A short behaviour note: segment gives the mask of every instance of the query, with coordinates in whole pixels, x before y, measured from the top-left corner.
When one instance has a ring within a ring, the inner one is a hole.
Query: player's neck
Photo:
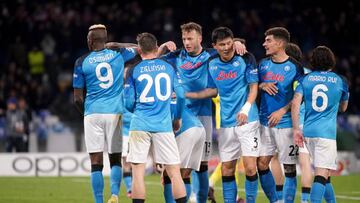
[[[272,55],[271,58],[273,62],[279,63],[286,62],[284,61],[288,60],[289,56],[284,52],[286,51],[279,51],[279,52]]]
[[[141,58],[144,60],[147,60],[157,58],[157,53],[149,53],[147,54],[141,54]]]
[[[189,54],[191,56],[196,56],[200,54],[203,50],[202,46],[200,44],[200,48],[199,46],[198,50],[195,51],[190,53],[189,51]]]

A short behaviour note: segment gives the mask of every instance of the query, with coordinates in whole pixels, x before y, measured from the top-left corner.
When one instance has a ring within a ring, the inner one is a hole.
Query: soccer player
[[[140,48],[139,52],[142,58],[141,61],[128,71],[127,80],[124,95],[126,99],[125,107],[133,114],[130,126],[129,149],[129,153],[126,160],[131,163],[133,177],[132,188],[132,197],[134,203],[145,202],[145,184],[144,180],[145,170],[145,166],[151,146],[154,152],[154,161],[159,164],[163,164],[171,180],[173,196],[177,202],[186,202],[186,194],[185,187],[180,172],[180,159],[178,149],[173,131],[170,104],[172,91],[176,91],[177,97],[184,98],[184,92],[181,86],[174,67],[166,61],[156,58],[158,49],[156,37],[149,33],[143,33],[138,35],[137,40]],[[179,125],[180,120],[176,119],[177,125]]]
[[[254,56],[249,53],[242,56],[235,54],[233,47],[234,41],[233,33],[229,28],[223,27],[218,27],[212,33],[212,42],[219,55],[209,59],[209,81],[208,88],[198,92],[187,92],[186,96],[193,99],[199,99],[213,97],[219,93],[221,110],[221,127],[218,138],[219,144],[219,153],[222,164],[221,170],[224,202],[236,202],[237,192],[237,188],[235,178],[235,168],[237,160],[242,156],[244,162],[246,178],[245,184],[246,198],[246,202],[256,202],[258,183],[258,179],[256,167],[257,159],[259,155],[259,138],[260,140],[258,110],[255,101],[258,90],[258,74]]]
[[[172,43],[166,43],[159,48],[161,50],[166,47],[171,51],[174,51],[163,56],[163,58],[176,66],[182,80],[185,91],[194,92],[206,89],[208,81],[207,60],[216,54],[216,50],[212,49],[204,49],[201,44],[202,40],[202,28],[198,23],[190,22],[185,24],[181,25],[182,39],[184,48],[175,51],[173,50],[177,46]],[[206,132],[206,137],[202,162],[200,169],[194,173],[192,173],[192,183],[200,183],[192,187],[196,194],[197,202],[202,203],[206,202],[209,184],[208,179],[208,161],[211,155],[212,141],[212,107],[210,98],[200,100],[186,99],[186,105],[199,119],[202,123]],[[243,55],[246,51],[245,47],[241,42],[237,41],[234,46],[237,52]]]
[[[310,160],[309,153],[306,147],[299,147],[299,162],[302,174],[301,179],[302,190],[301,199],[302,202],[308,202],[310,197],[310,193],[312,180],[312,172]],[[271,161],[271,170],[274,176],[276,184],[276,189],[279,200],[283,200],[283,183],[284,179],[283,172],[276,154]],[[292,43],[288,43],[286,47],[286,54],[295,59],[296,61],[301,62],[302,60],[302,52],[298,45]],[[300,122],[302,126],[304,117],[304,105],[301,105],[300,112]],[[306,74],[310,72],[310,70],[304,67],[304,73]],[[297,82],[294,83],[294,88],[296,88]]]
[[[287,45],[290,40],[290,33],[284,27],[276,27],[268,29],[265,33],[265,41],[263,45],[266,51],[267,58],[261,60],[258,66],[260,85],[260,108],[261,138],[260,158],[258,160],[258,168],[261,185],[270,202],[276,202],[278,199],[276,192],[275,182],[272,174],[269,169],[269,165],[271,158],[278,149],[278,157],[280,162],[284,167],[285,176],[284,191],[284,198],[285,202],[293,202],[295,197],[297,184],[296,177],[297,147],[292,140],[292,128],[291,115],[289,110],[294,91],[293,86],[294,81],[298,80],[303,74],[303,68],[301,64],[287,55],[285,51]]]
[[[330,171],[336,169],[336,158],[337,154],[336,135],[336,129],[337,111],[344,112],[347,110],[349,96],[348,85],[346,79],[331,71],[335,68],[335,57],[333,53],[328,47],[323,46],[319,46],[313,50],[310,62],[314,70],[299,80],[299,84],[296,89],[291,109],[293,128],[294,143],[303,148],[305,142],[312,158],[315,168],[315,176],[310,195],[310,201],[316,203],[321,203],[324,196],[327,202],[336,202],[335,196],[330,181]],[[305,104],[305,117],[303,130],[301,130],[299,117],[300,105],[303,100]],[[325,194],[326,187],[331,193]]]
[[[199,170],[203,153],[203,146],[205,142],[205,130],[202,124],[198,118],[185,106],[184,102],[178,103],[176,99],[172,102],[172,113],[174,118],[177,118],[180,113],[181,113],[181,117],[182,124],[180,129],[175,132],[176,140],[180,155],[181,166],[181,174],[186,187],[187,199],[189,199],[191,192],[190,177],[192,170]],[[170,179],[167,175],[165,169],[164,178],[164,193],[165,199],[167,203],[174,202],[171,191],[171,183]],[[182,110],[182,113],[178,111]]]
[[[121,102],[121,93],[123,89],[123,80],[124,62],[130,60],[137,54],[136,50],[131,48],[125,49],[110,50],[105,48],[105,44],[107,40],[107,31],[104,25],[99,24],[90,26],[87,38],[88,47],[90,52],[77,59],[75,63],[73,78],[74,96],[74,101],[76,106],[84,115],[84,126],[85,142],[87,150],[90,156],[91,166],[91,183],[95,201],[97,203],[103,203],[103,196],[104,182],[102,173],[103,165],[103,150],[108,150],[111,169],[110,180],[112,196],[108,203],[117,202],[121,179],[122,170],[121,166],[122,136],[120,136],[121,126],[121,113],[123,110],[123,106]],[[84,88],[86,90],[85,103],[84,100]]]

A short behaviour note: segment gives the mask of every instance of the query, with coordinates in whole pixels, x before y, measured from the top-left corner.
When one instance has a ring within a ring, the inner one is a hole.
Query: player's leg
[[[334,189],[331,183],[330,176],[329,174],[329,176],[326,183],[325,188],[325,190],[324,197],[327,203],[335,203],[336,201],[336,199]]]
[[[98,114],[92,114],[84,117],[84,129],[86,149],[90,156],[91,168],[91,184],[94,197],[96,203],[103,203],[103,197],[104,181],[102,172],[103,168],[103,155],[105,139],[105,130],[103,127],[102,123],[97,120],[103,121],[102,115]]]
[[[196,171],[192,173],[192,178],[197,180],[198,181],[198,185],[193,185],[193,187],[198,187],[194,190],[196,191],[197,202],[200,203],[206,202],[207,198],[209,185],[208,164],[208,160],[210,159],[212,148],[212,129],[213,131],[212,122],[212,117],[210,116],[200,116],[199,119],[203,125],[205,129],[206,133],[206,138],[204,147],[204,151],[201,165],[200,170]],[[197,181],[193,181],[193,183],[195,182]]]
[[[131,198],[131,190],[132,176],[131,167],[131,163],[127,162],[126,159],[126,158],[128,154],[129,146],[128,148],[129,144],[128,139],[130,138],[127,136],[123,136],[122,157],[123,175],[124,184],[126,189],[127,195],[127,197]]]
[[[173,196],[176,202],[186,202],[186,192],[184,184],[181,176],[180,169],[180,159],[179,152],[175,138],[175,135],[171,132],[164,133],[153,133],[153,140],[154,160],[156,163],[163,164],[171,183],[172,191]]]
[[[301,201],[304,203],[309,202],[310,196],[311,187],[312,181],[312,171],[311,166],[309,153],[306,147],[305,146],[303,147],[299,147],[299,161],[301,172],[301,182],[302,188]]]
[[[325,193],[326,187],[326,183],[330,173],[329,169],[315,167],[315,175],[314,180],[311,191],[310,198],[310,202],[315,203],[321,203]]]
[[[283,191],[284,197],[284,202],[288,202],[290,203],[295,201],[296,190],[297,186],[296,165],[298,158],[299,150],[298,146],[293,144],[292,128],[274,128],[274,133],[276,144],[277,142],[277,147],[279,151],[278,155],[280,163],[283,163],[285,178]]]
[[[260,155],[257,161],[257,164],[260,182],[263,190],[270,202],[274,202],[278,201],[277,195],[276,192],[276,186],[274,178],[271,171],[270,172],[269,166],[271,159],[276,150],[276,144],[274,138],[271,134],[271,129],[268,127],[261,125],[260,128]]]
[[[232,127],[228,128],[220,128],[218,137],[219,147],[219,152],[221,163],[222,184],[223,190],[223,194],[224,202],[236,202],[237,191],[237,187],[235,177],[236,162],[240,158],[241,154],[241,144],[239,139],[236,133],[236,127]]]
[[[109,114],[104,116],[106,131],[106,138],[107,146],[109,154],[110,167],[110,183],[111,197],[108,201],[108,203],[118,203],[118,195],[119,195],[122,176],[122,166],[121,161],[122,143],[121,126],[122,122],[121,115],[115,115]]]
[[[145,189],[144,174],[145,176],[145,167],[151,144],[152,134],[147,132],[141,131],[130,131],[129,142],[129,153],[127,157],[127,162],[131,163],[132,172],[133,176],[132,181],[132,187],[131,189],[133,202],[144,202],[146,194]]]
[[[278,159],[278,155],[276,153],[271,160],[271,170],[275,180],[276,186],[276,190],[279,202],[283,200],[283,191],[284,177],[282,168],[280,163]]]

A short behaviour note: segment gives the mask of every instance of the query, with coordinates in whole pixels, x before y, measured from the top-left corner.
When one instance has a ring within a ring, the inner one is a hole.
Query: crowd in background
[[[18,131],[22,133],[25,146],[29,129],[28,125],[35,115],[40,120],[49,114],[55,114],[77,134],[81,134],[82,126],[81,116],[75,109],[72,103],[72,74],[74,61],[80,56],[87,52],[86,37],[88,26],[95,23],[101,23],[107,25],[110,41],[134,42],[137,34],[146,31],[156,35],[160,43],[173,39],[180,48],[181,40],[180,25],[190,21],[197,22],[203,26],[203,46],[210,47],[210,33],[216,26],[227,26],[233,30],[236,36],[246,39],[247,43],[247,49],[255,55],[259,61],[264,56],[265,52],[262,46],[264,39],[264,31],[273,26],[284,26],[291,32],[291,41],[298,44],[304,53],[304,64],[307,65],[307,58],[310,50],[319,45],[326,45],[334,51],[337,57],[337,71],[348,79],[350,86],[350,97],[349,114],[360,114],[360,32],[357,27],[360,23],[360,2],[353,0],[341,2],[328,2],[324,5],[316,1],[294,1],[288,0],[265,2],[259,0],[249,1],[225,1],[221,3],[214,1],[199,0],[173,1],[155,0],[151,2],[138,0],[106,1],[85,0],[79,1],[47,1],[43,0],[33,1],[18,0],[1,2],[0,19],[0,39],[2,46],[0,50],[0,64],[1,68],[0,87],[0,138],[5,137],[4,126],[11,104],[16,104],[16,111],[23,112],[17,114],[24,123],[23,129]],[[46,137],[42,131],[41,125],[37,125],[36,130],[40,136]],[[28,150],[24,145],[23,150]]]

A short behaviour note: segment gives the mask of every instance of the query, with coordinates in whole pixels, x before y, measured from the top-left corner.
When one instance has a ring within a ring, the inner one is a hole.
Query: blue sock
[[[124,183],[126,188],[126,192],[128,193],[131,192],[132,180],[132,176],[131,172],[124,172],[123,175]]]
[[[330,176],[327,181],[325,186],[325,190],[324,197],[327,203],[334,203],[336,202],[335,193],[332,185],[330,181]]]
[[[279,200],[283,200],[283,185],[276,185],[276,191],[278,199]]]
[[[164,176],[164,194],[165,202],[168,203],[175,203],[175,201],[173,197],[172,191],[172,187],[170,178],[168,176]]]
[[[197,171],[193,174],[197,174],[195,175],[198,176],[199,183],[198,188],[198,193],[196,194],[196,198],[198,203],[206,203],[207,199],[208,192],[209,188],[209,180],[207,167],[206,165],[202,165],[200,168],[200,171]]]
[[[309,202],[310,196],[310,194],[311,188],[307,187],[302,187],[302,190],[301,201],[308,202]]]
[[[191,191],[191,187],[190,178],[183,178],[183,181],[185,185],[186,191],[186,201],[188,201],[189,197],[190,199]]]
[[[323,196],[324,198],[325,188],[326,181],[325,177],[319,176],[315,176],[313,185],[312,186],[310,196],[310,202],[313,203],[321,203],[322,201]]]
[[[222,176],[222,181],[223,193],[224,203],[232,203],[236,202],[237,191],[237,187],[235,179],[235,176]]]
[[[191,179],[192,192],[195,194],[198,194],[199,190],[199,177],[195,171],[192,171],[191,176],[192,176]]]
[[[290,203],[294,202],[295,198],[296,191],[297,185],[296,171],[292,173],[285,173],[284,191],[284,202],[286,203]]]
[[[114,165],[111,167],[110,178],[110,184],[111,194],[114,195],[119,195],[120,187],[122,176],[122,168],[118,165]]]
[[[256,173],[254,176],[246,176],[245,185],[246,199],[246,203],[255,203],[256,201],[257,194],[258,188],[258,177]]]
[[[261,186],[265,194],[271,203],[274,202],[278,201],[276,190],[276,186],[275,181],[271,172],[269,169],[265,169],[267,170],[259,171],[258,171],[260,178],[260,180]]]
[[[95,201],[95,203],[103,203],[103,197],[104,181],[102,171],[95,171],[91,172],[91,183],[94,197]]]

